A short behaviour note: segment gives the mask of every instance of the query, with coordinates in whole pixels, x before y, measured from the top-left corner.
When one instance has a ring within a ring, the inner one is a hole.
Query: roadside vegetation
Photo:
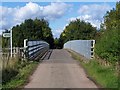
[[[17,88],[26,83],[29,77],[35,68],[37,67],[38,63],[33,60],[33,62],[27,60],[23,60],[23,57],[20,57],[19,54],[14,57],[15,58],[10,58],[10,52],[8,48],[9,48],[10,40],[11,39],[7,38],[2,37],[2,46],[3,54],[1,59],[0,57],[0,62],[2,66],[1,73],[2,71],[2,85],[0,85],[3,89],[10,88]],[[54,47],[53,43],[54,43],[53,35],[52,34],[50,26],[49,28],[49,24],[46,20],[42,19],[37,19],[37,18],[33,20],[32,19],[28,19],[24,21],[24,22],[19,25],[13,26],[12,30],[13,34],[13,47],[24,47],[24,39],[33,40],[43,40],[49,43],[50,44],[50,48],[52,48]],[[11,32],[8,30],[4,30],[6,31],[2,33],[7,33]],[[23,52],[18,52],[21,53]]]
[[[38,62],[31,62],[27,60],[23,60],[16,55],[16,57],[14,58],[10,58],[10,54],[9,51],[5,51],[4,48],[9,48],[10,40],[9,38],[0,37],[0,41],[2,38],[2,43],[3,53],[5,53],[7,54],[3,55],[0,61],[2,66],[2,85],[3,89],[8,88],[16,88],[26,83],[26,82],[28,78],[31,74],[38,64]],[[50,48],[52,48],[54,47],[53,43],[54,43],[53,35],[52,34],[50,26],[49,28],[49,24],[46,20],[42,19],[37,19],[37,18],[33,20],[32,19],[28,19],[24,21],[24,22],[19,25],[14,26],[12,27],[13,37],[13,47],[24,47],[24,39],[33,40],[43,40],[49,43],[50,44]],[[9,33],[10,31],[8,30],[4,30],[6,31],[2,33]],[[1,41],[0,43],[1,45]]]
[[[39,40],[43,40],[47,41],[50,45],[50,48],[62,48],[64,43],[70,40],[87,40],[94,39],[96,40],[95,49],[95,59],[91,60],[88,61],[90,62],[83,62],[82,58],[72,52],[72,57],[80,61],[80,63],[85,69],[90,77],[92,78],[99,84],[104,88],[117,88],[120,84],[120,35],[120,2],[116,2],[116,8],[113,9],[109,11],[107,11],[104,17],[104,23],[101,23],[101,27],[98,31],[96,27],[93,27],[90,23],[77,19],[75,21],[71,21],[65,28],[63,32],[61,34],[59,39],[57,38],[54,40],[49,24],[46,20],[42,19],[33,19],[35,20],[29,19],[25,20],[24,22],[19,25],[17,25],[12,28],[13,32],[13,46],[16,47],[23,47],[23,43],[24,39],[30,39],[34,40],[38,39]],[[6,63],[6,64],[2,69],[3,75],[2,79],[3,88],[15,88],[20,86],[24,84],[26,81],[31,72],[36,67],[38,63],[34,62],[22,61],[16,58],[13,58]],[[7,38],[3,38],[2,36],[2,45],[4,48],[9,46],[8,45],[9,39]],[[5,32],[9,32],[7,29]],[[8,66],[7,64],[8,62],[9,64]]]
[[[58,42],[56,40],[56,44],[60,47],[62,48],[65,42],[66,43],[67,41],[74,40],[85,40],[94,39],[96,40],[95,49],[95,54],[102,59],[103,59],[103,61],[116,65],[120,64],[118,63],[119,61],[120,49],[119,44],[120,46],[120,2],[117,2],[116,4],[116,8],[114,8],[111,10],[106,12],[106,14],[104,16],[104,23],[101,23],[100,29],[98,30],[89,23],[87,22],[82,21],[79,19],[74,20],[76,21],[71,21],[67,27],[66,25],[66,27],[62,33],[61,34],[59,39],[54,39],[57,40],[58,40]],[[58,43],[59,41],[59,44]]]
[[[63,48],[64,43],[68,42],[66,41],[75,40],[80,40],[78,39],[83,40],[89,40],[94,38],[96,34],[97,31],[95,27],[93,27],[90,23],[83,21],[79,20],[81,19],[76,19],[75,21],[71,21],[67,27],[66,25],[66,27],[62,33],[61,34],[59,40],[58,38],[59,44],[58,43],[59,47]]]
[[[90,24],[83,21],[78,20],[70,22],[70,23],[64,30],[61,34],[59,39],[58,39],[60,47],[62,48],[64,43],[70,40],[75,40],[75,39],[79,40],[94,39],[96,40],[95,49],[95,59],[90,61],[86,63],[82,62],[80,62],[82,65],[87,71],[90,77],[91,76],[98,83],[103,87],[108,88],[118,88],[116,87],[120,86],[120,45],[119,47],[120,43],[120,2],[117,2],[116,4],[116,8],[114,8],[111,10],[106,12],[106,13],[104,16],[104,23],[101,23],[100,29],[98,30],[90,25]],[[81,57],[77,58],[78,56],[77,57],[74,53],[73,56],[73,57],[81,61]]]
[[[104,22],[105,23],[101,24],[101,28],[99,32],[97,34],[95,40],[96,38],[95,52],[100,58],[104,59],[108,62],[112,63],[113,64],[118,64],[118,60],[120,60],[119,58],[120,52],[120,46],[119,48],[120,42],[120,3],[119,1],[116,5],[116,8],[112,10],[108,11],[104,17]]]
[[[49,28],[49,24],[48,21],[47,21],[43,19],[37,19],[37,18],[33,20],[31,19],[27,19],[22,23],[19,25],[14,26],[12,27],[13,37],[13,47],[23,47],[24,45],[24,39],[33,40],[43,40],[49,43],[50,44],[50,48],[54,48],[54,40],[52,32],[50,26]],[[7,46],[9,41],[7,40],[10,38],[3,38],[3,41],[2,46],[5,47]],[[10,32],[11,31],[5,30],[6,31],[2,33]]]
[[[82,59],[80,55],[77,53],[69,50],[69,51],[74,59],[78,60],[79,61],[81,66],[85,69],[86,73],[90,79],[94,81],[98,86],[100,88],[110,88],[110,90],[113,89],[117,89],[118,87],[118,81],[119,83],[118,78],[118,71],[112,66],[105,66],[101,64],[98,60],[94,59],[90,60]]]
[[[8,61],[10,62],[5,62],[1,64],[5,66],[2,67],[2,89],[6,89],[10,88],[8,89],[13,88],[17,88],[25,84],[27,81],[29,77],[37,66],[38,64],[38,62],[34,62],[24,61],[20,61],[16,58],[13,58]]]

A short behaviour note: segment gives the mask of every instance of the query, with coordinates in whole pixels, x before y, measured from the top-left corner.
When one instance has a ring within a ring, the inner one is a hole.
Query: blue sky
[[[30,18],[35,19],[36,17],[39,18],[44,18],[48,21],[53,33],[54,37],[59,37],[60,33],[62,32],[66,25],[68,25],[70,21],[74,20],[77,18],[83,20],[87,22],[89,22],[95,27],[99,28],[100,23],[103,22],[103,16],[105,15],[106,11],[108,11],[115,7],[116,2],[3,2],[0,6],[0,14],[2,17],[0,20],[0,33],[5,29],[9,29],[15,25],[22,23],[25,19],[29,19]]]

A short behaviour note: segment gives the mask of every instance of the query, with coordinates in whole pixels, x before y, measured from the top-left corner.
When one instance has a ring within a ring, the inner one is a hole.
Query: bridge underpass
[[[39,64],[37,68],[33,74],[30,78],[28,84],[23,88],[97,88],[97,87],[91,80],[87,78],[87,75],[86,75],[84,70],[83,69],[76,60],[75,60],[71,57],[70,53],[63,49],[59,50],[58,49],[54,49],[51,54],[50,58],[48,59],[43,60],[43,62]]]

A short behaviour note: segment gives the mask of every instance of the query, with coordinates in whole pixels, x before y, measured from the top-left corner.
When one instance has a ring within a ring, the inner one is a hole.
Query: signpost
[[[12,30],[11,28],[10,33],[3,33],[3,37],[7,37],[5,38],[9,37],[10,38],[10,42],[11,52],[11,58],[12,56]]]
[[[11,58],[12,56],[12,28],[10,31],[10,43],[11,45],[10,44],[11,48]]]
[[[10,37],[10,33],[3,33],[3,37]]]

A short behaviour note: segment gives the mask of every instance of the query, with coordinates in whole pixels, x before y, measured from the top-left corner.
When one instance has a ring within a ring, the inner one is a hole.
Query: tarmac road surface
[[[83,69],[78,63],[78,62],[71,57],[70,53],[63,49],[60,50],[56,49],[54,49],[49,59],[45,60],[41,63],[39,65],[36,70],[30,78],[30,82],[24,87],[27,88],[97,88],[97,87],[92,81],[88,79]]]

